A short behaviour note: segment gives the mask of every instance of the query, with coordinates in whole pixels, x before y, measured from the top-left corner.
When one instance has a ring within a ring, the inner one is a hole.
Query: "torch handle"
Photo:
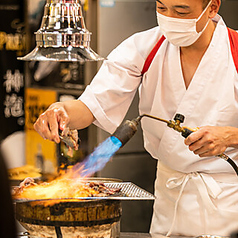
[[[182,136],[185,138],[187,138],[190,134],[194,132],[195,130],[190,129],[186,127],[184,127],[182,132]]]

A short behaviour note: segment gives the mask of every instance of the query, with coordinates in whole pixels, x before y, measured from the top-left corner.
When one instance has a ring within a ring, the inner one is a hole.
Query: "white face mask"
[[[168,17],[161,14],[157,12],[157,21],[162,33],[166,37],[169,42],[177,46],[184,47],[192,45],[199,38],[206,28],[208,24],[209,20],[207,22],[203,30],[198,33],[196,30],[196,24],[207,10],[211,2],[211,0],[201,14],[197,19],[185,19]]]

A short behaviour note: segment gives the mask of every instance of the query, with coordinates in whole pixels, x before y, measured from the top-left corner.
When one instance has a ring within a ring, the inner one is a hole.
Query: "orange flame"
[[[14,199],[26,199],[31,200],[52,199],[76,198],[81,197],[89,197],[98,194],[99,192],[88,186],[86,182],[85,178],[79,177],[78,175],[78,171],[74,171],[73,169],[68,169],[66,173],[55,179],[50,182],[45,182],[38,184],[31,184],[27,186],[23,187],[17,192],[13,195]]]

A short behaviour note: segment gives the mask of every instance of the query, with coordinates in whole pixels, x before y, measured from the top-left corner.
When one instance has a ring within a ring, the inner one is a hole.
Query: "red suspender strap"
[[[230,42],[231,52],[233,57],[234,63],[237,71],[238,73],[238,33],[236,31],[229,28],[228,29],[228,33]]]
[[[142,73],[142,75],[146,72],[147,72],[148,69],[154,57],[161,45],[165,39],[165,38],[163,35],[156,44],[146,59],[141,73]]]
[[[234,62],[237,71],[238,73],[238,34],[236,31],[229,28],[228,29],[228,34],[230,42],[231,51]],[[142,71],[142,75],[147,71],[154,57],[161,45],[165,39],[165,38],[163,35],[156,44],[150,53],[145,61]]]

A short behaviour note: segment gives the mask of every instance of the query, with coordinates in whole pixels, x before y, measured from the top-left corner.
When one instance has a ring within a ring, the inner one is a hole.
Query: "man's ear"
[[[209,17],[212,18],[214,18],[218,12],[220,8],[221,2],[221,0],[212,0],[211,4],[210,9]]]

